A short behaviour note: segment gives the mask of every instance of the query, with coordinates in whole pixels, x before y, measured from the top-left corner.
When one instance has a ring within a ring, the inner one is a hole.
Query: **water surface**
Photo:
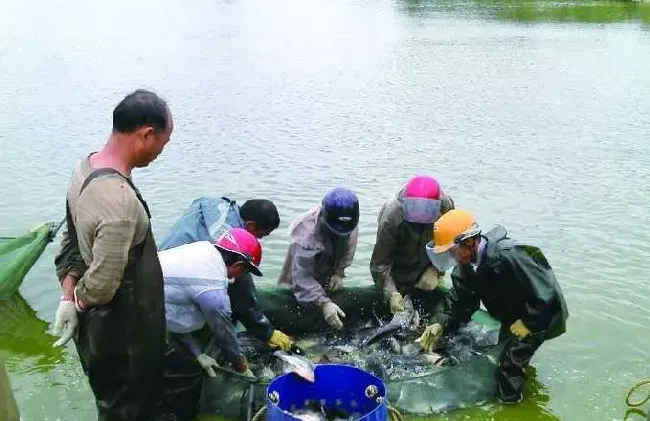
[[[446,419],[544,420],[623,419],[625,392],[637,379],[648,375],[647,297],[650,160],[650,54],[648,4],[489,0],[463,1],[280,0],[275,2],[199,0],[187,3],[162,0],[95,2],[42,0],[0,4],[0,222],[0,235],[17,235],[41,222],[63,218],[67,180],[77,160],[101,147],[109,133],[112,109],[126,93],[141,86],[155,89],[169,101],[177,125],[172,141],[158,161],[135,174],[135,180],[152,208],[154,232],[159,239],[194,197],[227,194],[241,201],[255,196],[274,199],[281,211],[282,227],[264,241],[264,283],[275,283],[287,245],[287,226],[292,219],[315,204],[330,187],[341,184],[354,188],[361,200],[360,242],[348,281],[366,283],[379,206],[411,175],[425,171],[438,177],[459,206],[473,209],[484,225],[505,224],[512,236],[541,246],[555,269],[571,312],[567,334],[543,346],[534,358],[527,400],[515,409],[494,405],[450,414]],[[95,406],[72,347],[52,351],[48,334],[60,293],[53,273],[54,244],[49,247],[21,286],[21,297],[3,306],[0,333],[0,352],[6,360],[25,421],[93,419]]]

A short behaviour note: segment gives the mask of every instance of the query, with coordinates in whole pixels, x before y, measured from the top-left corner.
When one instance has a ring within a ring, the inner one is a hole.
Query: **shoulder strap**
[[[104,167],[106,168],[100,168],[93,170],[89,176],[85,179],[80,189],[79,196],[87,186],[95,179],[109,175],[117,175],[125,180],[129,185],[135,193],[138,199],[143,206],[146,212],[149,219],[151,219],[151,214],[147,204],[141,196],[139,191],[128,177],[126,177],[114,168]]]

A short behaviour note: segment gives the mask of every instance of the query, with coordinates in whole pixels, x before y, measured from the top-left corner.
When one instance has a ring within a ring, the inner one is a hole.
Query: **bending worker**
[[[217,344],[226,358],[234,367],[235,371],[252,376],[246,360],[240,349],[238,339],[233,325],[230,319],[230,302],[226,286],[248,272],[261,276],[259,268],[262,252],[261,246],[255,237],[244,229],[233,228],[219,238],[216,243],[201,241],[186,244],[159,252],[159,256],[164,278],[166,321],[170,339],[184,344],[209,376],[215,377],[214,367],[218,364],[213,358],[203,353],[193,333],[199,331],[207,323]],[[188,376],[195,373],[181,373]],[[192,405],[198,405],[198,399]]]
[[[443,216],[435,223],[433,231],[433,242],[426,247],[434,265],[444,271],[456,265],[451,275],[453,286],[449,295],[449,306],[437,322],[427,327],[421,337],[416,340],[427,350],[432,350],[443,332],[452,332],[457,329],[460,323],[467,323],[482,301],[490,315],[501,322],[502,328],[499,340],[507,342],[499,364],[497,397],[500,402],[508,404],[520,402],[523,398],[525,371],[533,355],[543,342],[563,334],[568,313],[564,298],[551,267],[540,249],[536,247],[519,243],[509,238],[504,227],[499,226],[482,235],[473,215],[465,210],[452,210]]]
[[[279,284],[288,284],[298,302],[306,307],[319,308],[327,325],[342,330],[345,314],[338,305],[329,298],[328,293],[340,290],[343,286],[344,271],[352,262],[357,245],[359,213],[359,204],[356,194],[345,188],[339,187],[331,190],[324,196],[320,205],[298,217],[291,225],[289,229],[291,241],[279,280]]]
[[[381,289],[392,313],[404,310],[403,295],[409,295],[430,313],[435,305],[443,302],[441,292],[435,290],[443,274],[434,267],[427,257],[425,246],[430,241],[433,223],[443,214],[454,208],[454,204],[450,197],[444,194],[437,181],[430,176],[422,175],[411,178],[402,190],[392,199],[383,204],[378,217],[378,228],[376,240],[370,263],[370,269],[375,285]]]
[[[199,241],[214,241],[231,228],[240,228],[244,229],[259,239],[271,234],[279,226],[280,220],[276,206],[271,201],[263,199],[254,199],[246,201],[241,207],[233,200],[224,197],[218,198],[202,197],[193,201],[187,210],[175,224],[161,244],[160,250],[165,250],[181,245]],[[237,277],[235,282],[228,284],[228,295],[230,299],[233,322],[240,321],[244,326],[249,334],[275,348],[287,351],[291,349],[292,343],[291,338],[282,332],[273,328],[268,318],[263,314],[257,301],[257,291],[250,272]]]

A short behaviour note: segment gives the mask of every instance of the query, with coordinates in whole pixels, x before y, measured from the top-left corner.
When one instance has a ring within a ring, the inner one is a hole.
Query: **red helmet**
[[[246,230],[241,228],[232,228],[224,234],[215,242],[215,246],[221,249],[241,255],[249,266],[250,272],[257,276],[262,276],[259,266],[261,262],[262,254],[262,248],[257,238]]]
[[[411,198],[423,198],[440,200],[440,186],[436,179],[432,177],[424,175],[416,176],[410,179],[406,185],[404,193],[404,197]]]

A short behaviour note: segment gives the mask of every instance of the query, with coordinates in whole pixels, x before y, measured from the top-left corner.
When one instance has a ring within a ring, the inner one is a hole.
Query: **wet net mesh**
[[[27,273],[38,259],[47,245],[53,238],[60,225],[56,225],[53,223],[47,223],[38,226],[23,235],[19,237],[0,237],[0,298],[11,296],[17,291]]]
[[[445,367],[435,367],[423,374],[385,380],[389,403],[403,413],[423,415],[430,415],[461,407],[479,404],[492,398],[495,392],[497,363],[503,350],[503,345],[496,343],[501,325],[484,312],[479,311],[474,314],[470,323],[463,328],[465,336],[470,335],[479,346],[479,352],[466,355],[456,365]],[[201,399],[201,412],[246,420],[265,404],[265,395],[269,380],[253,381],[226,369],[220,369],[216,378],[206,378]],[[275,327],[296,338],[326,330],[320,312],[306,309],[299,305],[288,290],[281,288],[259,288],[258,299],[262,309]],[[386,311],[380,296],[372,286],[346,287],[331,297],[346,314],[345,325],[353,326],[378,316],[377,312]],[[206,352],[218,358],[216,347],[211,342]]]

